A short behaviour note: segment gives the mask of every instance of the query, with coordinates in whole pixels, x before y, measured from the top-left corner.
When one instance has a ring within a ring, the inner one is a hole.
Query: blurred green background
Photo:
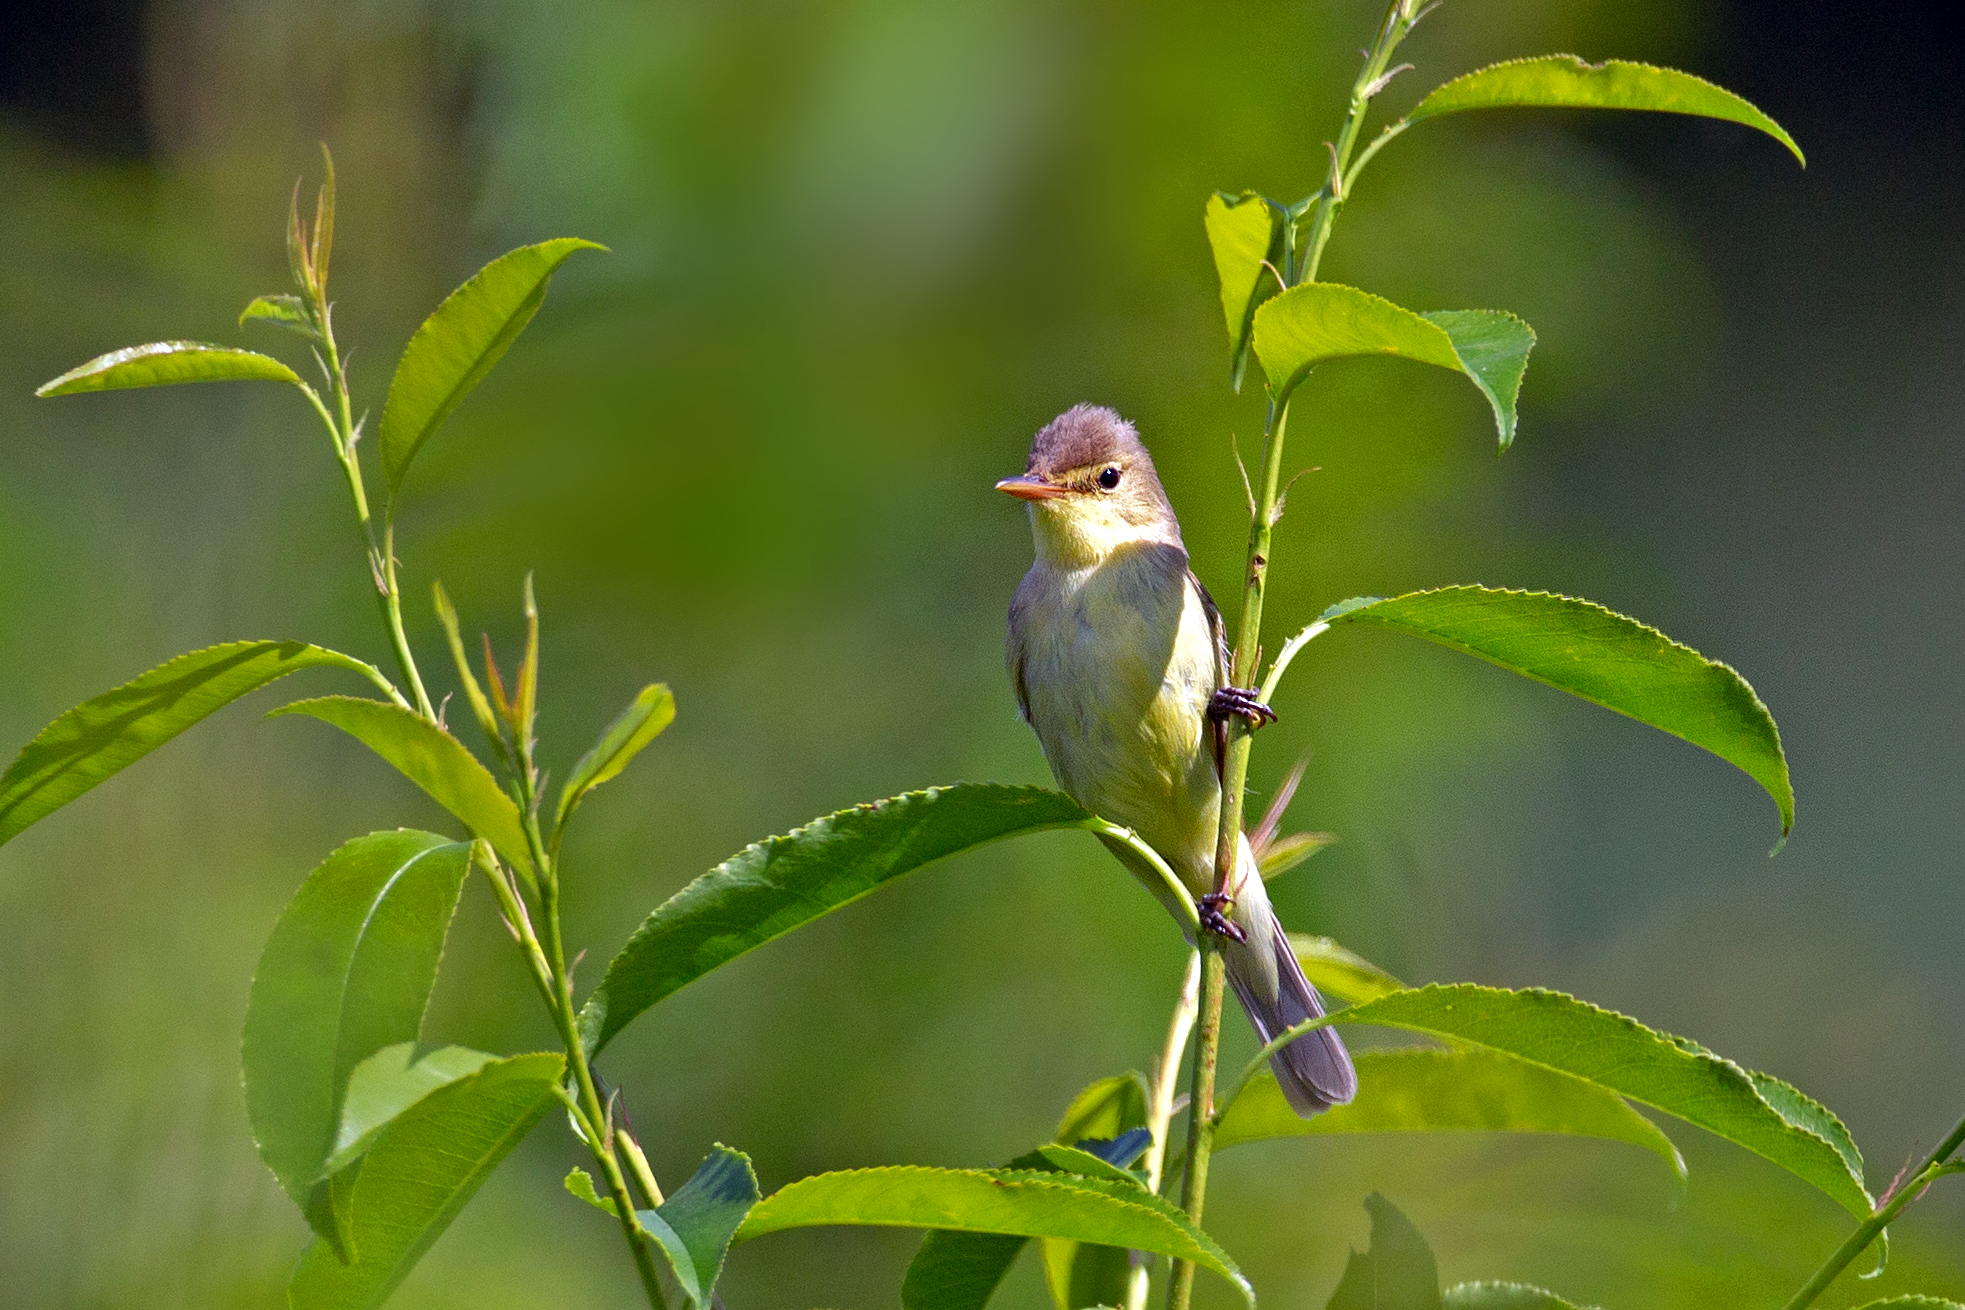
[[[440,575],[471,626],[515,652],[520,578],[534,568],[546,619],[544,757],[562,771],[644,680],[673,685],[681,717],[638,766],[589,805],[568,846],[572,941],[589,945],[588,982],[648,909],[742,844],[850,803],[952,779],[1050,780],[1000,669],[1004,609],[1031,550],[1022,512],[989,489],[1055,411],[1094,399],[1134,417],[1158,459],[1204,580],[1231,595],[1246,527],[1228,441],[1260,437],[1260,399],[1233,395],[1200,207],[1211,188],[1309,191],[1377,4],[691,0],[452,4],[93,0],[11,10],[0,46],[0,739],[23,743],[59,710],[184,650],[231,638],[297,637],[385,659],[339,475],[305,406],[274,388],[192,388],[37,403],[33,386],[104,349],[166,336],[247,342],[297,360],[289,340],[234,325],[250,295],[283,289],[286,195],[329,141],[342,179],[334,290],[361,404],[379,409],[395,350],[448,288],[510,245],[577,234],[614,248],[569,264],[532,329],[417,465],[400,532],[414,639],[442,670],[425,596]],[[1474,662],[1363,630],[1320,640],[1297,665],[1255,759],[1260,792],[1311,752],[1292,822],[1342,839],[1273,889],[1289,926],[1330,933],[1406,978],[1563,987],[1796,1082],[1847,1118],[1880,1186],[1965,1106],[1961,530],[1961,43],[1938,4],[1454,0],[1411,40],[1390,107],[1481,61],[1557,49],[1674,63],[1733,85],[1794,130],[1810,168],[1745,129],[1681,119],[1500,115],[1429,124],[1381,155],[1336,233],[1325,271],[1418,308],[1507,307],[1539,329],[1516,449],[1499,460],[1478,394],[1447,376],[1389,363],[1325,369],[1298,402],[1291,462],[1312,465],[1279,532],[1270,647],[1334,599],[1460,581],[1566,590],[1638,616],[1746,673],[1782,723],[1801,806],[1794,841],[1773,861],[1774,809],[1747,779],[1691,747]],[[310,866],[355,833],[447,820],[376,761],[316,723],[262,720],[235,708],[0,851],[0,1270],[13,1308],[276,1306],[306,1230],[251,1150],[235,1068],[247,982],[272,921]],[[1174,928],[1089,839],[1060,834],[942,865],[719,972],[642,1019],[606,1058],[665,1182],[721,1140],[752,1152],[766,1189],[829,1167],[1000,1162],[1045,1136],[1079,1085],[1150,1058],[1183,960]],[[1671,1124],[1694,1169],[1682,1195],[1647,1156],[1604,1143],[1439,1137],[1249,1147],[1221,1159],[1208,1218],[1271,1306],[1321,1306],[1380,1188],[1430,1234],[1447,1278],[1518,1277],[1611,1306],[1777,1305],[1847,1229],[1832,1205],[1761,1161]],[[396,1298],[405,1308],[634,1304],[618,1233],[559,1189],[577,1146],[555,1121],[521,1148]],[[893,1307],[912,1235],[837,1230],[773,1237],[737,1250],[723,1289],[731,1307]],[[553,1041],[481,887],[467,890],[427,1034],[503,1052]],[[1910,1287],[1965,1296],[1965,1188],[1941,1189],[1900,1224],[1890,1272],[1824,1299],[1836,1307]],[[1042,1305],[1035,1271],[1020,1267],[1000,1304]]]

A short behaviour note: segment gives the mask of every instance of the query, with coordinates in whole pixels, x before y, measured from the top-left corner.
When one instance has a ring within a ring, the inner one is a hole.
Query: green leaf
[[[1383,970],[1327,937],[1293,933],[1287,935],[1292,949],[1309,980],[1323,993],[1347,1004],[1355,1004],[1406,989],[1405,984]]]
[[[224,706],[273,680],[305,668],[329,666],[360,672],[377,681],[382,676],[368,664],[337,652],[297,642],[233,642],[182,655],[64,713],[36,736],[0,778],[0,844]]]
[[[433,798],[528,877],[536,876],[518,809],[485,767],[452,735],[409,710],[393,704],[359,698],[338,696],[306,700],[282,707],[269,715],[305,714],[337,726],[364,743]]]
[[[1131,1266],[1126,1252],[1120,1248],[1084,1245],[1074,1241],[1051,1238],[1042,1240],[1042,1257],[1047,1283],[1055,1304],[1064,1310],[1101,1304],[1123,1304]],[[1146,1126],[1148,1091],[1144,1076],[1135,1071],[1093,1082],[1076,1096],[1057,1126],[1055,1141],[1068,1146],[1087,1140],[1111,1141]]]
[[[496,1057],[460,1046],[445,1046],[418,1055],[415,1041],[405,1041],[383,1048],[356,1065],[348,1079],[333,1151],[321,1168],[322,1177],[339,1172],[360,1158],[392,1120],[439,1087],[476,1073]]]
[[[299,296],[288,294],[258,296],[240,313],[239,322],[242,327],[249,322],[260,322],[290,330],[310,340],[319,341],[321,336],[305,303]]]
[[[668,1295],[669,1310],[687,1310],[681,1299],[701,1310],[708,1310],[734,1234],[761,1197],[749,1157],[719,1143],[690,1178],[657,1209],[637,1211],[637,1218],[668,1262],[668,1271],[680,1296]]]
[[[901,1166],[816,1175],[793,1183],[759,1203],[736,1234],[739,1242],[791,1228],[836,1225],[900,1226],[1033,1237],[1062,1237],[1082,1242],[1148,1251],[1191,1261],[1231,1281],[1252,1306],[1249,1285],[1226,1254],[1176,1208],[1150,1193],[1108,1182],[1055,1173],[962,1170]]]
[[[1866,1303],[1856,1310],[1965,1310],[1965,1306],[1951,1300],[1923,1295],[1913,1294],[1884,1299]]]
[[[1327,1310],[1442,1310],[1435,1259],[1427,1243],[1409,1219],[1381,1194],[1373,1193],[1364,1200],[1372,1222],[1370,1247],[1364,1254],[1352,1250],[1343,1276],[1327,1306]]]
[[[1148,1090],[1143,1075],[1134,1071],[1092,1082],[1075,1097],[1058,1124],[1054,1141],[1069,1146],[1086,1139],[1112,1139],[1131,1129],[1144,1126],[1147,1121]]]
[[[393,495],[418,451],[447,417],[502,356],[540,307],[553,273],[574,251],[606,248],[584,240],[566,238],[518,248],[489,263],[449,295],[412,336],[399,363],[386,400],[380,425],[382,459]]]
[[[1320,851],[1334,844],[1335,839],[1331,834],[1318,832],[1297,832],[1278,837],[1269,842],[1257,856],[1259,874],[1265,882],[1272,881],[1293,869]]]
[[[571,1169],[563,1182],[565,1189],[572,1195],[611,1216],[618,1216],[617,1208],[611,1199],[601,1197],[596,1190],[592,1177],[583,1169],[576,1166]]]
[[[936,1230],[928,1232],[905,1274],[900,1293],[903,1310],[983,1310],[1029,1239],[1025,1236]]]
[[[431,833],[397,829],[350,840],[311,872],[281,916],[262,953],[250,994],[241,1047],[248,1115],[261,1156],[319,1234],[340,1241],[330,1190],[320,1181],[342,1125],[345,1094],[355,1068],[378,1050],[417,1039],[467,865],[469,846]]]
[[[591,1053],[599,1050],[635,1017],[691,981],[757,947],[933,861],[1012,836],[1087,825],[1093,818],[1062,794],[1037,788],[957,783],[838,811],[787,834],[751,845],[685,887],[650,915],[609,965],[605,978],[581,1011],[581,1031]]]
[[[290,1310],[368,1310],[381,1305],[456,1216],[494,1168],[557,1102],[555,1087],[564,1069],[564,1056],[542,1052],[493,1061],[478,1072],[433,1091],[392,1122],[367,1153],[356,1176],[350,1202],[355,1259],[345,1264],[326,1242],[315,1241],[304,1255],[289,1287]]]
[[[1560,54],[1503,62],[1454,79],[1430,92],[1406,118],[1412,123],[1454,112],[1505,107],[1554,107],[1658,111],[1723,119],[1752,127],[1780,141],[1805,165],[1804,154],[1784,129],[1745,99],[1688,73],[1615,59],[1595,66],[1574,55]]]
[[[1491,1049],[1442,1050],[1411,1048],[1360,1052],[1355,1056],[1360,1092],[1354,1101],[1307,1120],[1297,1116],[1267,1073],[1253,1080],[1227,1110],[1217,1131],[1216,1150],[1272,1138],[1358,1133],[1468,1131],[1568,1134],[1620,1141],[1655,1153],[1683,1180],[1686,1166],[1668,1137],[1613,1092],[1596,1083]]]
[[[1862,1219],[1871,1214],[1871,1199],[1863,1186],[1860,1162],[1811,1126],[1830,1114],[1811,1101],[1808,1114],[1782,1110],[1787,1097],[1773,1102],[1761,1092],[1762,1079],[1688,1041],[1658,1033],[1633,1020],[1562,994],[1538,989],[1510,991],[1467,984],[1429,986],[1394,994],[1339,1012],[1337,1021],[1392,1027],[1497,1050],[1588,1080],[1628,1098],[1690,1122],[1769,1160],[1813,1185]],[[1848,1134],[1837,1125],[1837,1138],[1846,1143]]]
[[[1783,839],[1794,824],[1794,799],[1778,728],[1756,693],[1734,669],[1675,642],[1657,630],[1588,601],[1546,593],[1454,586],[1389,599],[1361,598],[1333,606],[1322,618],[1331,625],[1366,624],[1405,632],[1475,656],[1654,726],[1703,748],[1740,768],[1769,792],[1779,809]]]
[[[1282,208],[1252,191],[1234,195],[1217,192],[1207,201],[1204,220],[1218,275],[1221,301],[1231,347],[1231,381],[1236,392],[1240,390],[1249,354],[1253,317],[1259,305],[1282,289],[1281,273],[1286,257],[1285,245],[1288,220]]]
[[[1575,1304],[1543,1289],[1520,1283],[1491,1281],[1461,1283],[1446,1290],[1442,1297],[1443,1310],[1593,1310]]]
[[[205,343],[186,341],[161,341],[105,353],[41,385],[34,394],[47,397],[105,390],[200,382],[239,380],[268,380],[304,385],[296,374],[280,361],[256,352]]]
[[[675,703],[668,687],[662,684],[652,684],[642,690],[585,755],[577,762],[562,791],[557,813],[557,824],[562,825],[587,792],[618,775],[636,755],[662,732],[675,718]]]
[[[1493,410],[1501,448],[1511,445],[1516,431],[1516,402],[1526,361],[1536,339],[1530,327],[1512,315],[1492,310],[1444,311],[1422,315],[1355,288],[1332,283],[1304,283],[1259,306],[1254,315],[1254,349],[1267,376],[1272,397],[1280,405],[1316,364],[1346,357],[1389,356],[1428,364],[1463,374],[1481,390]]]

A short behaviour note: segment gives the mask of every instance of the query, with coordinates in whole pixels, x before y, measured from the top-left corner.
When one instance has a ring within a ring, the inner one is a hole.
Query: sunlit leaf
[[[321,1167],[322,1175],[337,1173],[360,1157],[393,1119],[438,1088],[474,1074],[496,1057],[460,1046],[446,1046],[417,1054],[417,1042],[407,1041],[384,1047],[355,1066],[347,1081],[333,1152]]]
[[[1762,1094],[1762,1079],[1688,1041],[1655,1032],[1632,1019],[1548,990],[1510,991],[1467,984],[1411,989],[1340,1011],[1338,1022],[1381,1025],[1501,1051],[1596,1083],[1631,1100],[1686,1120],[1785,1168],[1864,1219],[1871,1213],[1871,1200],[1863,1184],[1859,1157],[1844,1156],[1843,1147],[1819,1134],[1811,1125],[1834,1116],[1810,1100],[1806,1114],[1782,1106],[1807,1100],[1790,1088],[1776,1101]]]
[[[1057,1142],[1070,1145],[1087,1138],[1111,1139],[1146,1122],[1148,1092],[1144,1078],[1137,1071],[1094,1081],[1077,1095],[1060,1120],[1054,1137]]]
[[[603,733],[598,741],[575,765],[561,793],[557,822],[562,824],[587,792],[618,775],[634,757],[667,727],[675,717],[675,701],[666,684],[653,684],[643,689],[623,712]]]
[[[1268,378],[1271,395],[1280,405],[1315,365],[1340,358],[1389,355],[1458,372],[1476,384],[1492,408],[1501,447],[1512,443],[1516,429],[1516,406],[1522,375],[1536,336],[1526,323],[1499,310],[1445,311],[1422,315],[1352,287],[1321,282],[1298,285],[1259,306],[1254,315],[1253,347]]]
[[[1058,1124],[1054,1140],[1067,1146],[1088,1141],[1114,1143],[1133,1134],[1144,1138],[1141,1147],[1151,1142],[1146,1130],[1148,1090],[1144,1077],[1135,1071],[1092,1082],[1075,1097]],[[1083,1245],[1074,1241],[1051,1238],[1041,1241],[1046,1282],[1055,1305],[1064,1310],[1104,1303],[1117,1304],[1124,1301],[1123,1280],[1130,1278],[1130,1262],[1124,1249]]]
[[[355,1259],[344,1264],[328,1244],[317,1239],[304,1255],[289,1287],[289,1310],[372,1310],[383,1302],[432,1245],[502,1159],[557,1102],[554,1089],[564,1069],[563,1055],[543,1053],[494,1060],[476,1073],[431,1092],[390,1123],[363,1158],[349,1199]]]
[[[786,835],[755,843],[689,884],[652,913],[609,965],[604,979],[581,1012],[582,1033],[590,1051],[597,1051],[634,1018],[689,982],[751,950],[931,862],[1011,836],[1083,825],[1092,817],[1062,794],[1035,788],[958,783],[842,810]]]
[[[1688,73],[1620,60],[1591,65],[1575,55],[1563,54],[1506,61],[1451,80],[1428,94],[1407,116],[1409,123],[1465,110],[1511,107],[1553,107],[1658,111],[1728,120],[1757,129],[1780,141],[1805,165],[1804,154],[1784,129],[1745,99]]]
[[[1354,1004],[1405,989],[1405,984],[1387,972],[1325,936],[1292,933],[1287,935],[1292,949],[1309,980],[1323,993],[1347,1004]]]
[[[1341,1281],[1327,1305],[1327,1310],[1441,1310],[1442,1303],[1435,1260],[1429,1245],[1409,1219],[1382,1195],[1373,1192],[1364,1203],[1371,1217],[1371,1239],[1367,1252],[1352,1251]]]
[[[207,343],[184,341],[162,341],[112,351],[91,360],[37,387],[36,396],[47,397],[105,390],[200,382],[239,380],[270,380],[300,385],[300,379],[288,366],[273,358],[255,352]]]
[[[1366,1133],[1462,1131],[1568,1134],[1620,1141],[1656,1153],[1682,1180],[1685,1166],[1673,1144],[1656,1126],[1604,1086],[1496,1050],[1482,1049],[1442,1050],[1416,1049],[1367,1050],[1355,1054],[1360,1093],[1352,1102],[1306,1120],[1293,1112],[1273,1078],[1266,1073],[1252,1080],[1226,1111],[1215,1140],[1216,1150],[1270,1138]]]
[[[1543,1289],[1520,1283],[1491,1281],[1461,1283],[1446,1290],[1442,1296],[1443,1310],[1594,1310],[1594,1308],[1577,1305]]]
[[[257,296],[242,312],[239,319],[241,326],[254,322],[285,328],[311,340],[321,340],[320,334],[305,303],[299,296],[288,294]]]
[[[619,1216],[613,1201],[598,1194],[591,1175],[581,1168],[576,1166],[570,1170],[563,1182],[564,1187],[571,1195],[612,1216]]]
[[[637,1218],[666,1262],[665,1294],[671,1310],[709,1310],[731,1239],[761,1196],[748,1156],[719,1144],[686,1182],[655,1209],[637,1211]]]
[[[1247,363],[1254,312],[1261,303],[1282,289],[1287,219],[1281,207],[1251,191],[1235,195],[1217,192],[1207,201],[1204,220],[1219,280],[1220,296],[1230,342],[1232,386],[1239,392]]]
[[[417,1039],[467,865],[469,846],[426,832],[396,829],[348,841],[310,874],[273,928],[252,983],[241,1048],[248,1116],[263,1159],[318,1232],[339,1241],[330,1191],[320,1180],[337,1141],[350,1074],[375,1051]]]
[[[1470,654],[1679,736],[1742,769],[1771,795],[1779,809],[1783,838],[1794,824],[1794,799],[1778,729],[1758,695],[1736,671],[1666,637],[1657,630],[1588,601],[1546,593],[1454,586],[1387,599],[1362,598],[1335,605],[1322,616],[1330,625],[1363,624],[1398,630]]]
[[[225,705],[278,678],[309,667],[338,667],[381,679],[376,669],[351,657],[305,643],[260,641],[229,643],[182,655],[62,714],[30,742],[0,778],[0,844]]]
[[[1329,833],[1313,832],[1297,832],[1274,838],[1257,854],[1258,870],[1264,881],[1270,881],[1290,871],[1320,851],[1332,845],[1335,839]]]
[[[540,307],[553,273],[571,254],[584,249],[605,249],[591,242],[567,237],[516,249],[487,264],[457,289],[423,322],[409,342],[394,375],[380,421],[380,443],[384,468],[391,488],[398,488],[414,456],[445,419],[503,355]]]
[[[403,707],[367,699],[336,696],[296,702],[273,711],[273,715],[304,714],[335,725],[360,740],[397,769],[528,876],[535,874],[517,807],[482,764],[452,735]]]
[[[1965,1310],[1965,1305],[1942,1298],[1914,1294],[1867,1302],[1856,1310]]]
[[[739,1242],[790,1228],[835,1225],[899,1226],[1032,1237],[1061,1237],[1088,1243],[1148,1251],[1190,1261],[1230,1280],[1252,1305],[1248,1284],[1224,1252],[1170,1203],[1136,1188],[1058,1173],[961,1170],[900,1166],[817,1175],[791,1184],[755,1206],[736,1236]]]

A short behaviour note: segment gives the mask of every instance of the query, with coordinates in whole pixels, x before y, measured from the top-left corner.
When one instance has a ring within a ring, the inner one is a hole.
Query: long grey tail
[[[1245,945],[1231,945],[1225,955],[1228,979],[1263,1044],[1302,1021],[1323,1016],[1325,1012],[1320,996],[1304,974],[1279,923],[1266,914],[1273,961],[1262,958],[1259,931]],[[1307,1118],[1352,1100],[1358,1087],[1351,1058],[1334,1028],[1326,1027],[1297,1038],[1272,1056],[1269,1063],[1287,1100],[1300,1117]],[[1273,967],[1276,983],[1275,1000],[1265,1002],[1267,975]]]

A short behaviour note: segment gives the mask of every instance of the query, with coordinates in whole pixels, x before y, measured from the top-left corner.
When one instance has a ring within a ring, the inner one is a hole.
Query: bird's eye
[[[1121,471],[1116,467],[1107,467],[1100,474],[1097,480],[1100,487],[1105,490],[1111,490],[1117,487],[1121,478]]]

